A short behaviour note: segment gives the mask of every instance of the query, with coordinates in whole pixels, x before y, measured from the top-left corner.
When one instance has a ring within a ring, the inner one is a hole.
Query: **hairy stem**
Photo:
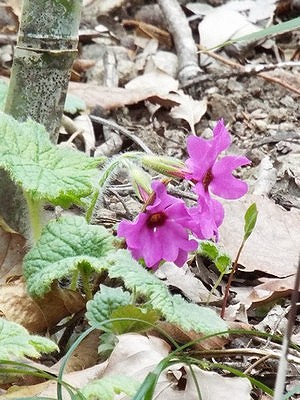
[[[35,243],[36,243],[40,237],[42,229],[42,201],[34,201],[30,196],[28,193],[24,192],[24,196],[28,207],[30,223],[31,227],[31,238],[34,244]]]

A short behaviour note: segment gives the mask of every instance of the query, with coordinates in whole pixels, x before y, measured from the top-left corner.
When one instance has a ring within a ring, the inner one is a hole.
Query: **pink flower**
[[[165,185],[159,181],[154,181],[151,186],[155,193],[153,204],[147,206],[145,212],[140,213],[133,222],[127,221],[121,221],[118,228],[118,236],[125,238],[127,246],[136,260],[143,258],[148,268],[156,268],[162,260],[174,262],[178,266],[182,266],[187,259],[188,252],[196,250],[198,245],[195,240],[189,240],[187,228],[191,222],[191,218],[183,201],[167,194]]]
[[[200,239],[212,239],[214,236],[218,241],[218,228],[221,224],[224,218],[224,209],[221,203],[216,200],[209,197],[206,198],[199,196],[198,201],[198,205],[189,209],[189,213],[192,219],[189,227],[192,232]]]
[[[194,136],[190,136],[187,141],[187,149],[190,157],[186,161],[186,165],[189,171],[185,173],[185,178],[191,180],[196,183],[195,190],[198,195],[206,198],[210,195],[210,191],[217,196],[227,199],[236,199],[241,197],[247,192],[248,188],[247,184],[239,179],[235,178],[232,174],[233,170],[241,166],[249,164],[250,160],[242,156],[226,156],[220,159],[217,159],[220,153],[229,147],[231,141],[229,133],[225,127],[222,118],[217,124],[213,131],[213,138],[209,140]]]

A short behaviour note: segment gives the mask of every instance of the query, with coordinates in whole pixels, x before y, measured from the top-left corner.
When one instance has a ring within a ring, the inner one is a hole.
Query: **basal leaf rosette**
[[[22,326],[14,322],[3,319],[5,318],[0,318],[0,360],[11,360],[12,356],[16,357],[20,357],[27,356],[37,358],[41,356],[41,353],[48,353],[59,350],[56,344],[47,338],[35,335],[30,335],[26,329]]]
[[[84,268],[86,272],[99,271],[105,268],[107,256],[114,249],[113,244],[114,238],[104,227],[93,225],[89,225],[83,217],[73,216],[67,216],[48,223],[43,230],[40,238],[36,244],[24,258],[24,275],[27,282],[29,292],[31,296],[42,296],[50,290],[52,282],[71,275],[79,269]]]
[[[8,171],[12,180],[22,188],[25,192],[29,194],[33,201],[47,201],[55,205],[60,205],[63,207],[68,207],[73,203],[77,204],[81,203],[80,199],[87,196],[93,192],[93,183],[98,173],[97,166],[102,160],[88,157],[84,154],[68,148],[61,148],[52,144],[45,129],[42,125],[30,120],[26,122],[19,122],[10,116],[0,112],[0,167]]]

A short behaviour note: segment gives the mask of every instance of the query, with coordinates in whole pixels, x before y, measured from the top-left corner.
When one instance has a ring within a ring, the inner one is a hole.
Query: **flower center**
[[[149,216],[146,223],[149,228],[154,229],[164,224],[165,220],[167,219],[167,215],[163,212],[158,212]]]
[[[204,187],[205,191],[208,191],[208,187],[211,182],[213,179],[213,175],[211,169],[209,169],[206,173],[202,181],[202,183]]]

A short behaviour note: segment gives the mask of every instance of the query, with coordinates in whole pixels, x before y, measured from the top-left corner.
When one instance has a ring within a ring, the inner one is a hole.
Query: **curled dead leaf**
[[[33,299],[27,294],[25,281],[21,276],[11,282],[0,285],[0,311],[6,319],[16,322],[22,325],[31,332],[38,333],[55,326],[59,321],[66,317],[83,309],[85,305],[83,297],[78,293],[67,289],[63,289],[53,286],[51,291],[46,294],[44,298],[37,299]]]

